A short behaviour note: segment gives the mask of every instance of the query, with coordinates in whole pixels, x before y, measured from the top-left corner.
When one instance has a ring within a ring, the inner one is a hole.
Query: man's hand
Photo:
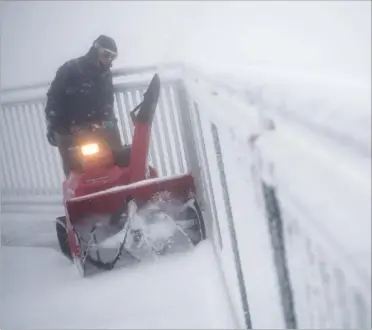
[[[107,129],[113,129],[116,123],[115,121],[111,120],[106,120],[102,121],[102,126]]]
[[[49,128],[51,127],[48,127],[47,134],[47,139],[49,144],[54,147],[57,147],[57,141],[56,143],[55,133]]]

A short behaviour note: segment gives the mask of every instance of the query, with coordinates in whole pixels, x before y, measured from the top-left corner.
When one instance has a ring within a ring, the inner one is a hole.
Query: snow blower
[[[63,200],[65,208],[65,216],[57,218],[56,225],[57,238],[62,253],[74,263],[83,277],[99,272],[127,265],[133,262],[153,259],[166,254],[185,250],[196,245],[205,238],[205,228],[196,195],[194,177],[189,173],[164,177],[159,177],[155,168],[148,165],[148,158],[152,124],[160,93],[160,77],[155,73],[141,102],[130,114],[134,127],[132,144],[123,147],[120,152],[112,150],[103,138],[105,129],[104,125],[89,125],[78,130],[73,136],[74,145],[70,149],[73,168],[63,183]]]

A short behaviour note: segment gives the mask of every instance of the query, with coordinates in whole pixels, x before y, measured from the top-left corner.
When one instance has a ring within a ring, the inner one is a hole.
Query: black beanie
[[[97,45],[103,48],[105,48],[116,53],[117,53],[117,46],[115,42],[112,38],[105,35],[100,35],[94,42],[94,44],[97,48]]]

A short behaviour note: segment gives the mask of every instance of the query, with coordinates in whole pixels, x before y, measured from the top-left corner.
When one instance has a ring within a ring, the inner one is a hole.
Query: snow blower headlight
[[[81,152],[83,156],[88,156],[93,155],[98,153],[100,149],[98,144],[94,143],[90,144],[88,144],[81,146]]]

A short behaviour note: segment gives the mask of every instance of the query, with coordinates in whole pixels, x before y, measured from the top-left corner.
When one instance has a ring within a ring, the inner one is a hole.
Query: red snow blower
[[[131,145],[125,146],[118,152],[111,149],[103,137],[107,128],[103,125],[96,124],[82,127],[72,136],[74,142],[70,152],[73,168],[63,184],[63,197],[65,209],[65,216],[57,218],[56,225],[57,236],[60,248],[63,254],[75,263],[81,275],[83,276],[144,260],[156,258],[160,255],[181,251],[196,245],[205,238],[205,227],[196,197],[194,178],[189,173],[167,177],[158,177],[156,169],[148,165],[148,157],[151,135],[151,128],[160,93],[160,77],[155,73],[141,103],[130,113],[134,126],[134,133]]]

